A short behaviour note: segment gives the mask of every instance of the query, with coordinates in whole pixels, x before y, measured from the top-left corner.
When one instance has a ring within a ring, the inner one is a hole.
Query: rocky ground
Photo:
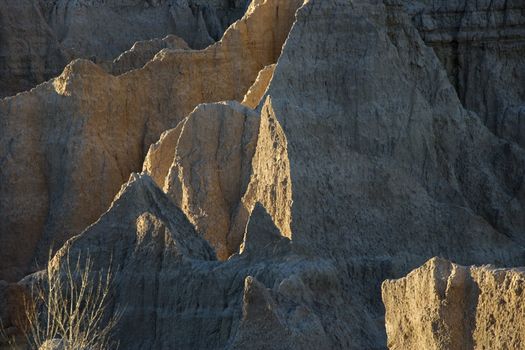
[[[53,250],[53,270],[89,253],[97,272],[116,266],[110,310],[124,310],[114,334],[122,349],[518,349],[523,348],[523,270],[510,268],[525,265],[525,4],[519,1],[497,1],[253,0],[247,8],[243,1],[27,1],[0,4],[0,23],[8,23],[31,45],[29,60],[18,46],[0,41],[0,89],[7,96],[53,77],[29,91],[0,100],[0,280],[0,314],[8,331],[16,333],[21,294],[43,277],[38,271]],[[133,23],[116,32],[106,28],[119,23]],[[26,5],[32,9],[14,17]]]

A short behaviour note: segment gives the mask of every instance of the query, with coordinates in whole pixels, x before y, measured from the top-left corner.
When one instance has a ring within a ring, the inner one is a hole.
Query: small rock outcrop
[[[254,109],[259,105],[270,83],[274,73],[275,68],[275,64],[265,67],[260,71],[256,80],[254,84],[250,88],[243,99],[242,104]]]
[[[390,350],[432,349],[449,350],[472,349],[523,349],[525,340],[525,310],[524,303],[525,269],[498,269],[491,266],[475,267],[464,267],[435,257],[402,279],[385,281],[382,286],[383,301],[386,309],[386,329],[388,337],[388,346]]]

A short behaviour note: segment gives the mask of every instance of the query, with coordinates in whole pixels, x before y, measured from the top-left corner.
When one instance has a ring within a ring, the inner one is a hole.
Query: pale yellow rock
[[[491,266],[477,267],[466,267],[454,264],[442,259],[434,258],[421,267],[413,271],[402,279],[385,281],[382,286],[383,301],[386,309],[386,329],[388,337],[388,345],[391,350],[434,349],[439,350],[488,349],[522,349],[525,345],[525,306],[524,301],[525,269],[497,269]]]
[[[160,50],[167,49],[173,50],[178,49],[185,50],[189,50],[190,48],[186,42],[181,38],[174,35],[169,35],[161,39],[157,38],[145,41],[136,42],[130,49],[124,52],[112,61],[103,63],[102,66],[106,70],[114,75],[122,74],[133,69],[137,69],[142,67],[156,55]]]
[[[143,166],[143,172],[148,173],[160,188],[164,188],[165,181],[174,159],[180,135],[186,120],[185,119],[179,123],[176,128],[165,131],[157,142],[151,145],[145,159]]]
[[[275,68],[275,64],[264,67],[260,72],[254,84],[250,88],[247,93],[244,97],[242,104],[254,109],[258,106],[266,91],[272,79]]]

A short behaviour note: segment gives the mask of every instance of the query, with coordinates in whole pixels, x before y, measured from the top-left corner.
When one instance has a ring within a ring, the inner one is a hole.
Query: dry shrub
[[[50,350],[99,350],[116,349],[119,345],[112,341],[112,333],[122,314],[118,309],[108,316],[109,311],[113,278],[113,272],[110,265],[106,270],[93,271],[93,262],[88,254],[84,260],[79,256],[72,265],[68,249],[63,264],[59,267],[54,267],[49,263],[43,272],[42,283],[35,283],[32,288],[31,297],[26,303],[25,312],[27,326],[24,331],[27,342],[33,349]]]

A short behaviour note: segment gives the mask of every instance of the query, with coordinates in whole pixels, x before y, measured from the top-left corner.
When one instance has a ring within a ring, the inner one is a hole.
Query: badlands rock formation
[[[388,345],[390,349],[445,349],[449,350],[464,349],[523,349],[525,340],[525,309],[524,305],[525,269],[497,269],[491,266],[479,267],[466,267],[454,264],[442,259],[434,258],[421,267],[413,271],[405,277],[397,280],[383,282],[383,299],[386,309],[386,328],[388,336]]]
[[[202,51],[163,50],[143,68],[117,77],[108,74],[90,61],[77,60],[68,65],[60,76],[28,92],[0,101],[0,279],[15,280],[25,275],[37,257],[44,260],[50,247],[58,247],[68,238],[80,232],[106,210],[116,192],[132,171],[140,170],[147,149],[164,131],[175,126],[200,103],[227,100],[241,100],[261,69],[277,60],[283,43],[293,22],[294,14],[301,1],[273,0],[249,7],[247,15],[228,30],[220,42]],[[20,237],[24,237],[24,247],[18,247]]]
[[[423,1],[403,1],[425,43],[433,49],[447,71],[451,82],[455,87],[464,106],[468,109],[475,111],[488,127],[497,135],[525,146],[525,126],[523,122],[525,113],[525,27],[525,2],[518,0],[505,1],[501,0],[493,1],[456,0],[441,2],[423,0]]]
[[[242,16],[248,4],[247,0],[230,1],[226,0],[114,0],[107,1],[94,0],[5,0],[0,3],[0,83],[0,97],[9,96],[29,89],[42,82],[58,75],[69,61],[75,58],[91,59],[95,62],[110,61],[132,46],[136,41],[162,38],[169,34],[179,35],[193,48],[204,48],[222,37],[225,29],[234,21]]]
[[[115,334],[124,349],[384,349],[387,343],[380,285],[386,279],[399,278],[434,256],[442,256],[463,264],[525,265],[525,149],[506,136],[495,134],[478,114],[465,108],[435,51],[426,44],[403,3],[362,0],[253,0],[244,18],[228,29],[222,40],[204,51],[163,50],[142,68],[114,78],[88,61],[74,61],[60,77],[25,94],[0,101],[0,134],[1,150],[0,201],[2,251],[3,277],[15,279],[24,274],[32,259],[84,229],[83,233],[68,240],[50,262],[55,269],[89,251],[98,270],[117,265],[113,304],[109,311],[125,310]],[[28,251],[14,250],[20,236],[27,237],[33,245]],[[411,305],[401,288],[389,304]],[[119,184],[142,166],[142,174],[132,174],[101,218]],[[38,283],[39,273],[25,278],[24,283]],[[498,302],[488,295],[486,314]],[[493,321],[486,334],[499,332]],[[403,308],[396,315],[411,313]]]
[[[259,236],[257,240],[249,239],[245,242],[245,251],[224,263],[218,262],[210,245],[196,233],[184,214],[156,185],[148,175],[133,174],[120,191],[108,211],[82,234],[70,240],[58,252],[51,263],[57,269],[68,255],[72,259],[89,251],[95,266],[102,268],[112,265],[116,267],[115,278],[114,307],[124,311],[117,334],[121,347],[127,349],[215,349],[220,348],[243,349],[250,348],[254,340],[261,344],[255,348],[262,349],[267,340],[261,332],[271,329],[276,331],[272,336],[277,348],[286,349],[300,347],[306,349],[326,348],[330,343],[317,312],[323,308],[314,301],[323,302],[327,295],[315,295],[323,291],[321,286],[329,287],[329,294],[338,292],[336,272],[327,263],[320,261],[307,261],[291,253],[290,240],[275,236],[276,228],[261,226],[271,220],[262,206],[255,211],[247,230]],[[272,291],[263,286],[274,284],[277,290]],[[38,274],[28,278],[38,278]]]
[[[131,49],[124,52],[111,62],[104,62],[100,65],[106,70],[114,75],[119,75],[134,69],[142,68],[147,62],[154,58],[155,55],[164,49],[185,49],[183,50],[190,49],[186,42],[182,39],[173,35],[169,35],[161,39],[157,38],[145,41],[136,42],[131,48]]]
[[[152,146],[144,164],[144,170],[148,172],[184,212],[197,229],[212,245],[221,259],[226,259],[239,249],[228,249],[228,236],[242,197],[248,184],[252,158],[255,150],[259,125],[259,117],[254,111],[242,106],[236,101],[223,104],[201,105],[174,129],[166,132],[158,143]],[[244,234],[245,221],[240,234]]]

